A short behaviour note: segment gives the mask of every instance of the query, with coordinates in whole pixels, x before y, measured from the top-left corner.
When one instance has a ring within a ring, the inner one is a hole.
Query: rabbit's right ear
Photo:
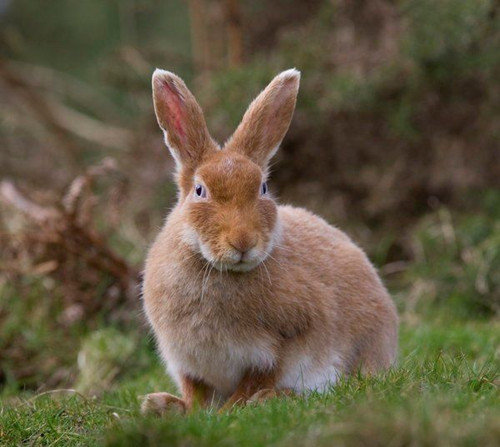
[[[206,153],[210,151],[216,150],[216,145],[209,134],[201,108],[181,78],[174,74],[164,70],[156,69],[153,75],[152,80],[154,106],[157,120],[165,135],[165,141],[171,152],[177,164],[179,171],[185,169],[193,172]]]
[[[294,69],[289,69],[276,76],[271,82],[257,97],[248,108],[240,124],[226,145],[228,149],[242,153],[251,159],[266,171],[269,161],[276,152],[288,129],[294,112],[300,79],[300,72]]]

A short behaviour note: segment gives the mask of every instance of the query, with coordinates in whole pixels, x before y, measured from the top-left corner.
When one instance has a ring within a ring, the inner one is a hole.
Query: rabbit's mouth
[[[255,248],[244,254],[233,250],[226,250],[218,256],[209,249],[208,247],[201,244],[200,249],[201,255],[217,270],[224,272],[228,271],[241,272],[247,272],[252,270],[255,268],[265,260],[267,256],[265,251]]]
[[[276,228],[269,240],[261,240],[253,247],[244,251],[237,250],[229,244],[217,245],[213,246],[208,242],[203,241],[194,230],[186,226],[183,233],[184,240],[191,248],[194,252],[198,252],[213,268],[222,272],[232,271],[235,272],[247,272],[253,270],[266,260],[273,248],[275,242],[280,233],[279,228]]]
[[[222,271],[247,272],[254,269],[261,263],[265,260],[265,254],[257,250],[253,253],[248,255],[242,256],[238,254],[233,256],[230,254],[218,259],[214,259],[214,257],[208,257],[204,256],[217,270]]]
[[[221,263],[220,267],[215,265],[216,268],[223,271],[228,270],[238,272],[246,272],[252,270],[258,266],[263,260],[259,258],[249,261],[245,260],[241,260],[235,263]]]

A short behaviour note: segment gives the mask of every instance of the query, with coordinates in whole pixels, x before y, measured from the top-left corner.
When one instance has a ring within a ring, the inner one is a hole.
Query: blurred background
[[[277,156],[270,186],[281,201],[309,207],[346,231],[370,254],[396,299],[404,321],[413,322],[441,308],[462,318],[497,318],[500,308],[500,3],[496,0],[253,0],[50,0],[0,0],[0,368],[0,388],[5,393],[77,384],[84,391],[96,386],[95,376],[103,377],[100,387],[108,386],[131,359],[138,371],[148,367],[152,349],[140,309],[138,287],[144,254],[175,200],[176,190],[171,177],[173,164],[153,115],[150,81],[154,67],[169,69],[184,78],[204,109],[211,134],[221,143],[230,136],[252,98],[280,71],[294,66],[302,72],[301,87],[292,126]],[[120,346],[120,355],[111,359],[107,347]],[[108,368],[97,373],[90,364]]]

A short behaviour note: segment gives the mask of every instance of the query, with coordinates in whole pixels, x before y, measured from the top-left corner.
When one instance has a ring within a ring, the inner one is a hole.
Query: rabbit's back
[[[283,229],[282,240],[277,249],[279,258],[288,258],[287,269],[282,269],[287,277],[283,279],[283,284],[294,284],[295,290],[289,291],[297,301],[311,303],[310,313],[314,319],[314,324],[294,343],[287,345],[284,363],[289,362],[291,368],[298,363],[309,365],[310,371],[332,371],[332,365],[338,373],[350,373],[360,369],[372,372],[389,367],[395,361],[397,346],[397,313],[393,302],[372,265],[362,250],[352,242],[346,234],[327,223],[321,218],[301,208],[282,206],[279,210]],[[281,290],[282,296],[288,292]]]

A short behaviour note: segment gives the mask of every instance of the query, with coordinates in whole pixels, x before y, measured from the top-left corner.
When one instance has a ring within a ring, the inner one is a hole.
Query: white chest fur
[[[226,396],[232,393],[247,370],[253,368],[260,370],[270,369],[275,365],[277,341],[261,324],[259,312],[248,310],[247,297],[241,294],[242,287],[235,283],[229,286],[227,279],[223,283],[221,274],[207,272],[205,279],[198,275],[200,280],[194,281],[190,278],[196,278],[196,271],[185,275],[186,267],[182,266],[176,269],[176,263],[170,263],[163,271],[167,293],[160,303],[150,306],[146,299],[146,311],[155,330],[160,352],[171,376],[180,385],[182,374],[202,380],[216,389],[221,395]]]
[[[253,340],[249,343],[245,343],[236,339],[218,339],[216,343],[212,340],[195,340],[187,338],[181,341],[178,337],[169,338],[161,337],[159,341],[161,353],[169,372],[179,385],[182,374],[201,379],[215,388],[217,392],[224,396],[229,396],[236,388],[244,373],[251,368],[265,369],[272,368],[275,362],[275,356],[272,342],[263,338]]]

